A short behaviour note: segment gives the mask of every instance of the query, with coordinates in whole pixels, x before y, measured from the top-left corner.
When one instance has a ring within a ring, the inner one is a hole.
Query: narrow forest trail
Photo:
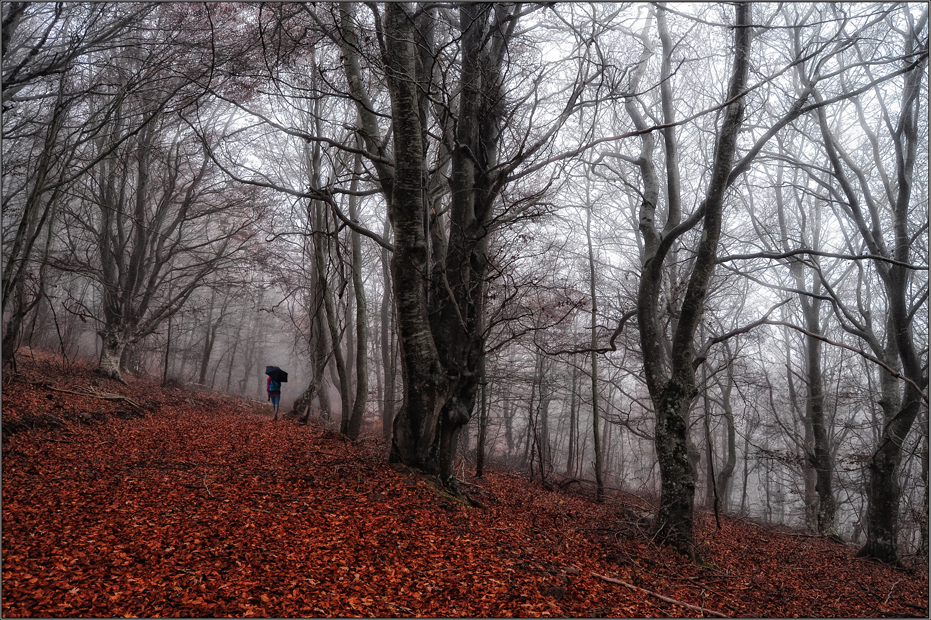
[[[20,374],[3,378],[3,615],[7,617],[446,616],[613,616],[617,617],[696,616],[702,612],[597,577],[607,576],[677,601],[730,616],[833,617],[927,616],[927,566],[906,572],[852,558],[856,548],[724,517],[719,532],[711,519],[703,519],[698,538],[704,565],[691,565],[672,551],[651,545],[641,506],[614,498],[600,506],[584,496],[546,491],[517,476],[496,472],[475,483],[488,510],[467,508],[438,494],[426,479],[386,463],[384,445],[370,439],[353,445],[320,428],[273,420],[267,409],[249,401],[186,391],[136,379],[125,386],[95,378],[86,366],[63,372],[49,360],[23,364]],[[107,399],[106,394],[119,394],[132,401]]]

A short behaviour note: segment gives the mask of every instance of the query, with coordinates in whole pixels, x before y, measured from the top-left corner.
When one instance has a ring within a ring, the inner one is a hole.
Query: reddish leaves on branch
[[[5,617],[240,616],[486,616],[695,616],[696,611],[592,576],[605,575],[675,601],[732,616],[927,616],[928,567],[907,573],[853,558],[856,548],[724,517],[718,532],[711,519],[701,521],[696,540],[704,563],[694,566],[670,550],[650,544],[644,503],[624,495],[600,505],[580,495],[544,491],[522,478],[501,472],[485,475],[479,496],[489,510],[469,509],[438,494],[426,480],[386,464],[387,447],[371,440],[349,445],[332,433],[287,421],[272,422],[269,410],[249,401],[168,388],[137,379],[124,386],[97,378],[81,366],[62,372],[56,362],[23,363],[23,374],[3,379],[3,613]],[[142,415],[121,402],[76,394],[89,388],[130,398],[144,407]]]

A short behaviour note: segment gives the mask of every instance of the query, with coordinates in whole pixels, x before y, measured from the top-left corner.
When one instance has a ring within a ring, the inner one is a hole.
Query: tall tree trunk
[[[395,337],[395,314],[391,289],[392,285],[390,269],[390,258],[386,249],[382,249],[381,254],[384,287],[382,296],[380,312],[382,370],[384,377],[383,381],[384,389],[382,403],[382,430],[384,438],[390,441],[392,436],[392,429],[395,415],[397,359],[396,352],[397,345]],[[390,230],[390,224],[386,219],[383,235],[387,240]]]
[[[167,326],[165,348],[163,359],[162,388],[166,386],[168,381],[169,367],[171,342],[172,322],[173,317],[169,317],[167,321]]]
[[[481,384],[480,411],[478,436],[476,450],[476,463],[475,476],[478,478],[483,477],[485,460],[485,450],[489,417],[488,406],[488,394],[491,388],[484,371],[485,361],[483,358],[482,369],[482,374],[483,380]]]
[[[748,430],[744,435],[743,458],[743,470],[741,494],[739,513],[741,515],[746,515],[747,505],[747,499],[748,485],[750,470],[749,466],[750,452],[750,438],[751,432]]]
[[[792,349],[788,333],[790,328],[784,327],[784,335],[786,359],[785,365],[787,388],[789,401],[792,411],[794,424],[801,423],[803,429],[801,449],[806,456],[801,463],[803,482],[804,523],[806,530],[811,533],[817,532],[818,497],[815,489],[816,483],[816,476],[813,462],[807,458],[807,454],[813,454],[814,448],[814,441],[810,416],[803,410],[795,383],[795,372],[792,367]],[[771,403],[774,413],[776,405]],[[770,390],[770,396],[774,391]]]
[[[509,393],[505,390],[504,400],[502,408],[502,416],[505,426],[505,440],[507,451],[507,456],[509,460],[512,457],[515,446],[513,434],[513,422],[510,397]]]
[[[251,346],[247,346],[243,366],[243,377],[239,383],[239,393],[245,395],[254,394],[250,388],[250,384],[255,380],[253,376],[253,369],[259,357],[261,344],[265,342],[259,338],[260,332],[263,326],[260,321],[259,313],[253,313],[248,332],[248,341]],[[256,306],[261,307],[265,293],[265,289],[260,289]]]
[[[897,479],[903,446],[917,416],[927,404],[928,371],[914,338],[912,321],[915,315],[910,306],[910,257],[914,234],[909,228],[909,220],[918,206],[911,198],[919,143],[923,138],[919,133],[921,94],[928,58],[925,52],[927,44],[922,34],[928,23],[928,11],[926,6],[917,20],[911,23],[905,35],[904,50],[907,55],[917,55],[918,60],[903,78],[898,122],[894,125],[887,119],[885,124],[889,128],[895,157],[896,193],[889,192],[891,222],[880,221],[873,204],[863,205],[867,194],[863,179],[873,171],[856,170],[832,133],[824,107],[819,107],[816,112],[825,152],[830,162],[833,175],[846,201],[845,210],[850,216],[870,254],[892,258],[898,262],[872,261],[886,291],[888,315],[904,376],[908,379],[898,412],[884,424],[879,445],[872,455],[868,490],[867,541],[857,554],[861,557],[871,557],[887,563],[898,563],[898,517],[901,492]],[[889,250],[885,236],[890,234],[895,243]],[[850,175],[859,177],[860,189],[855,188]],[[815,99],[819,104],[825,100],[815,91]],[[875,161],[877,167],[883,166],[881,161]]]
[[[415,35],[408,5],[390,3],[385,6],[385,27],[388,64],[387,71],[394,131],[395,169],[388,214],[394,231],[395,249],[392,258],[393,284],[398,312],[398,328],[401,340],[401,364],[403,383],[403,401],[394,421],[391,460],[440,474],[434,446],[438,438],[440,413],[449,398],[451,387],[449,378],[439,359],[429,320],[426,274],[428,253],[423,221],[425,211],[423,187],[424,170],[421,122],[418,110],[418,86],[415,81],[416,69]],[[447,449],[454,444],[447,435],[442,441]],[[446,460],[444,469],[449,472],[452,464]]]
[[[807,335],[806,342],[809,394],[807,408],[811,423],[814,442],[814,453],[808,456],[814,467],[816,482],[815,487],[818,497],[817,523],[819,536],[836,535],[835,522],[836,503],[833,493],[832,481],[833,467],[824,409],[823,378],[821,370],[821,340]],[[820,321],[814,316],[812,322],[807,321],[809,331],[820,334]],[[812,304],[815,308],[811,312],[817,312],[817,304]],[[811,331],[813,326],[818,331]]]
[[[521,462],[523,466],[529,468],[531,479],[533,476],[533,458],[536,441],[536,416],[535,416],[537,397],[539,385],[539,356],[534,367],[534,372],[531,387],[527,410],[527,425],[523,444],[524,450]]]
[[[569,428],[569,435],[567,453],[566,476],[571,478],[575,476],[576,465],[575,465],[578,446],[578,441],[577,437],[578,429],[578,378],[579,374],[574,353],[571,360],[572,367],[570,397]]]
[[[589,199],[586,223],[586,233],[588,250],[590,295],[591,299],[590,344],[591,348],[590,359],[591,369],[592,419],[594,455],[594,469],[596,488],[596,498],[600,503],[604,498],[604,485],[602,477],[603,461],[603,454],[599,426],[600,418],[599,399],[597,345],[597,298],[593,247],[591,231],[591,224],[593,204]]]
[[[707,471],[706,498],[706,505],[713,510],[718,528],[720,529],[719,513],[720,505],[714,462],[714,444],[711,429],[710,419],[711,415],[711,400],[708,393],[709,387],[709,379],[706,365],[702,365],[702,372],[703,425],[705,438]],[[704,329],[702,329],[702,337],[704,338]]]
[[[836,535],[835,522],[836,503],[832,486],[833,462],[824,405],[824,382],[822,368],[822,334],[824,329],[820,318],[822,287],[820,279],[815,277],[809,294],[802,263],[793,260],[788,267],[799,291],[799,301],[805,326],[810,335],[805,336],[806,376],[808,395],[806,402],[806,429],[810,427],[812,443],[807,458],[814,475],[814,490],[818,498],[814,515],[818,534],[823,536]],[[817,202],[808,210],[811,216],[801,219],[810,226],[794,233],[793,237],[801,234],[803,244],[814,250],[820,250],[821,224],[821,206]],[[784,210],[782,183],[783,165],[777,168],[776,204],[783,250],[787,252],[791,249],[787,221]],[[817,256],[811,258],[817,265]]]
[[[204,337],[204,343],[201,354],[201,362],[198,377],[198,382],[201,386],[205,384],[217,332],[222,319],[222,312],[220,318],[214,323],[213,318],[215,310],[216,289],[212,288],[205,328]]]
[[[537,425],[535,438],[537,447],[538,462],[541,482],[546,484],[546,476],[552,468],[551,461],[549,423],[549,408],[551,396],[547,378],[546,360],[542,352],[538,352],[538,377],[539,381]]]
[[[348,375],[342,349],[342,340],[338,322],[338,318],[330,284],[328,280],[326,258],[329,232],[323,217],[323,205],[317,203],[315,216],[316,220],[315,228],[318,235],[317,242],[314,249],[315,253],[316,268],[320,279],[320,291],[323,303],[323,308],[330,337],[332,359],[335,365],[341,404],[341,416],[340,433],[347,434],[348,429],[348,422],[351,410],[350,389]]]
[[[718,474],[717,487],[721,510],[727,513],[730,508],[730,492],[732,479],[736,466],[736,434],[733,409],[731,403],[731,394],[734,383],[731,365],[729,362],[724,384],[721,388],[722,408],[726,425],[726,457],[724,465]]]
[[[236,355],[240,342],[240,337],[244,319],[241,314],[233,337],[232,345],[230,349],[230,356],[227,369],[227,374],[225,382],[225,391],[230,393],[233,370],[236,360]]]
[[[356,391],[347,428],[346,435],[353,440],[358,439],[368,398],[368,350],[367,306],[362,277],[361,235],[354,229],[351,234],[352,254],[352,279],[356,305],[356,328],[357,332],[356,345]],[[354,175],[350,186],[349,215],[352,221],[357,222],[357,198],[353,193],[356,189],[358,179],[362,171],[361,155],[356,154]]]

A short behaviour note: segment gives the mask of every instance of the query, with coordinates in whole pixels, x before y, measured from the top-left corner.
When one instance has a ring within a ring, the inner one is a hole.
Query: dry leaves
[[[428,480],[386,463],[384,444],[371,439],[352,445],[319,428],[272,420],[269,410],[249,401],[159,387],[138,379],[125,386],[97,379],[84,365],[63,371],[53,359],[36,361],[3,382],[3,616],[112,617],[509,616],[696,616],[699,612],[592,576],[601,574],[680,602],[732,616],[830,617],[927,616],[928,567],[906,572],[855,559],[853,547],[725,517],[717,531],[713,519],[703,519],[698,536],[703,565],[692,565],[674,552],[650,544],[643,502],[624,495],[600,505],[581,495],[545,491],[517,476],[498,471],[475,483],[488,510],[466,508],[436,492]],[[143,414],[121,401],[81,395],[92,387],[99,393],[124,395],[143,406]]]

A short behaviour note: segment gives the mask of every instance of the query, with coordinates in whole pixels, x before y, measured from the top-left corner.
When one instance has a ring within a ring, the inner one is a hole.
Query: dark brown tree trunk
[[[315,264],[319,279],[323,310],[330,338],[332,360],[335,366],[341,406],[340,432],[347,435],[351,406],[349,379],[342,348],[342,336],[339,326],[337,313],[330,284],[327,275],[327,265],[326,258],[328,247],[329,232],[323,217],[323,204],[316,204],[316,221],[315,230],[318,234],[315,246]]]
[[[818,496],[817,525],[819,535],[826,536],[836,535],[835,524],[836,502],[833,493],[832,479],[833,473],[833,464],[829,444],[824,408],[823,382],[821,368],[821,339],[806,335],[806,344],[809,396],[807,406],[814,442],[814,452],[808,456],[815,473],[815,490]],[[814,303],[811,312],[806,311],[806,317],[809,330],[813,333],[820,333],[820,322],[815,314],[818,304]]]
[[[17,299],[13,306],[9,319],[3,326],[2,351],[3,366],[16,372],[16,353],[22,327],[22,321],[25,315],[23,308],[25,305],[25,288],[24,283],[21,279],[12,290]]]
[[[513,31],[513,23],[489,25],[490,12],[502,9],[467,3],[459,7],[462,28],[459,102],[455,145],[451,157],[448,243],[444,239],[436,219],[426,215],[424,172],[425,135],[422,124],[420,98],[429,66],[417,60],[413,20],[406,5],[388,4],[385,15],[386,42],[395,150],[395,170],[392,178],[390,211],[396,247],[392,262],[401,346],[405,399],[395,421],[392,458],[439,475],[446,483],[454,483],[453,471],[460,429],[470,421],[480,380],[479,366],[484,347],[481,318],[484,311],[484,284],[491,208],[499,190],[495,175],[498,129],[501,50],[495,46]],[[431,225],[429,237],[424,224]]]
[[[215,321],[213,319],[215,310],[214,305],[216,297],[216,290],[211,291],[210,307],[208,313],[205,335],[204,346],[202,352],[198,383],[202,385],[206,384],[206,380],[210,362],[215,344],[218,331],[226,315],[226,311],[230,300],[230,295],[226,293],[222,306],[219,311],[220,315]]]
[[[102,346],[97,371],[102,376],[124,382],[121,373],[121,362],[123,353],[127,343],[127,339],[120,329],[109,327],[98,332],[101,338]]]

